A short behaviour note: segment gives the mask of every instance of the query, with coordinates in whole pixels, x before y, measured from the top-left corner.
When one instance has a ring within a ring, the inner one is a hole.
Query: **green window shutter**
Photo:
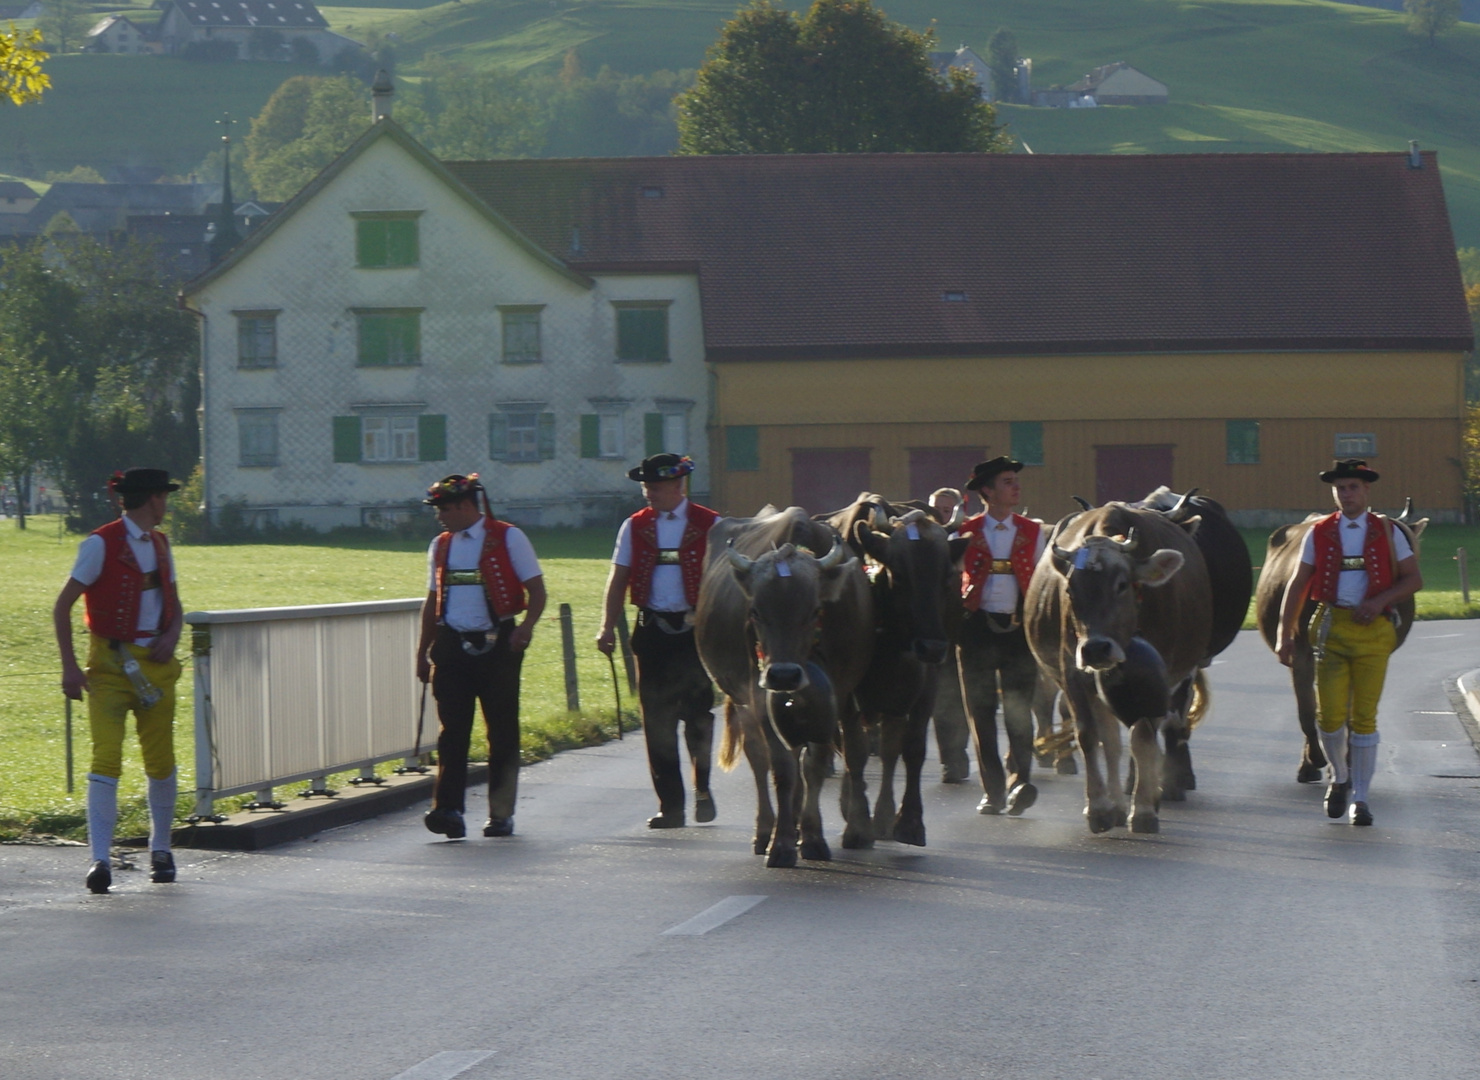
[[[581,414],[580,421],[581,457],[593,459],[600,457],[600,417],[596,414]]]
[[[418,221],[414,219],[397,219],[383,222],[386,233],[386,258],[385,265],[398,267],[415,266],[419,262],[418,237]]]
[[[644,419],[645,457],[664,452],[664,418],[662,413],[646,413]]]
[[[1013,422],[1010,426],[1010,454],[1025,465],[1042,465],[1044,461],[1043,436],[1043,426],[1041,422]]]
[[[361,267],[383,267],[387,265],[388,252],[386,222],[382,220],[374,219],[357,221],[357,265]]]
[[[358,463],[361,458],[361,431],[360,416],[334,416],[333,421],[333,462],[338,463]]]
[[[730,471],[759,471],[760,465],[758,426],[730,426],[725,429],[726,453],[726,468]]]
[[[618,318],[618,361],[666,361],[668,357],[667,325],[668,313],[666,308],[619,308],[617,312]]]
[[[502,413],[489,414],[489,457],[494,460],[503,460],[508,455],[508,424],[506,415]]]
[[[554,413],[544,412],[537,415],[537,445],[539,458],[543,460],[555,459],[556,453],[556,418]]]
[[[418,457],[420,461],[444,461],[447,457],[446,416],[441,414],[423,414],[418,417]]]
[[[420,364],[419,331],[419,314],[392,316],[385,321],[389,324],[387,331],[389,353],[387,362],[398,364]]]
[[[358,320],[358,363],[363,366],[385,366],[388,362],[387,321],[385,317],[374,315],[359,315]]]
[[[1226,463],[1231,464],[1258,464],[1260,460],[1260,426],[1258,421],[1248,420],[1228,420],[1226,424]]]

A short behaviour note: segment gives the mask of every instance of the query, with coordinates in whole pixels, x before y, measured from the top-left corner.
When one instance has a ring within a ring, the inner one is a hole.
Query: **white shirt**
[[[648,607],[653,610],[669,612],[684,612],[690,609],[684,589],[682,571],[680,565],[660,564],[653,569]],[[657,512],[656,532],[658,549],[678,549],[687,528],[689,502],[686,497],[672,512]],[[611,562],[618,566],[630,567],[632,562],[631,517],[622,523]]]
[[[91,586],[99,579],[103,571],[106,549],[104,538],[96,534],[86,537],[79,546],[73,569],[70,576],[84,586]],[[123,518],[131,551],[141,571],[146,574],[159,569],[151,533],[144,530],[125,514]],[[136,631],[155,631],[161,627],[163,608],[163,591],[160,587],[141,591]],[[153,643],[153,634],[145,634],[135,639],[135,644],[146,645]],[[172,557],[166,556],[170,559],[169,576],[173,579]]]
[[[989,574],[983,588],[979,609],[998,614],[1011,614],[1016,613],[1020,591],[1015,573],[1003,574]],[[1009,512],[1008,518],[1000,522],[989,514],[984,517],[982,533],[993,559],[1006,559],[1010,557],[1017,530],[1016,523]],[[1035,564],[1046,543],[1046,532],[1040,528],[1034,555]]]
[[[1343,514],[1337,522],[1343,557],[1356,557],[1364,555],[1368,526],[1367,512],[1363,513],[1356,521]],[[1366,570],[1342,570],[1339,575],[1337,589],[1337,607],[1356,608],[1366,599],[1368,576]],[[1404,531],[1395,527],[1392,531],[1396,558],[1400,562],[1414,553]],[[1307,565],[1315,566],[1314,541],[1314,528],[1306,534],[1301,561]]]
[[[480,585],[453,585],[448,587],[442,622],[451,629],[462,632],[474,632],[492,629],[493,623],[484,587]],[[453,534],[449,548],[447,566],[449,570],[477,569],[481,558],[486,530],[482,516],[473,525]],[[543,574],[531,543],[519,528],[511,526],[503,536],[513,570],[522,583]],[[436,556],[437,540],[433,539],[428,551],[428,592],[436,590]]]

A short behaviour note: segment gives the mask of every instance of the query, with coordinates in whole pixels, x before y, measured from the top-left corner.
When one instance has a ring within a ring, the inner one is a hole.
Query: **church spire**
[[[214,224],[214,230],[208,245],[211,263],[219,263],[242,239],[236,227],[234,212],[235,206],[231,187],[230,164],[230,126],[237,123],[224,113],[222,119],[215,121],[223,127],[222,141],[223,153],[223,176],[220,208]]]

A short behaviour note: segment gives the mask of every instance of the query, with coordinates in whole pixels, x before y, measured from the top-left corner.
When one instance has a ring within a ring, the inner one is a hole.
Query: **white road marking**
[[[1453,711],[1437,711],[1415,710],[1411,712],[1416,715],[1445,715],[1452,716],[1457,714]]]
[[[1457,632],[1453,634],[1449,634],[1425,636],[1416,638],[1416,640],[1436,640],[1448,638],[1452,638],[1466,636]]]
[[[728,897],[692,918],[664,931],[661,936],[695,936],[702,935],[735,918],[767,899],[766,895],[738,895]]]
[[[394,1077],[393,1080],[450,1080],[490,1057],[496,1052],[491,1050],[471,1050],[469,1051],[446,1051],[436,1054]]]

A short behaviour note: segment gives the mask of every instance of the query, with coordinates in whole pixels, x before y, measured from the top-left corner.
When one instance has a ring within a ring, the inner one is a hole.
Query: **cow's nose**
[[[1082,670],[1105,670],[1116,665],[1124,660],[1124,652],[1116,642],[1107,638],[1093,638],[1082,641],[1079,647],[1078,667]]]
[[[766,668],[762,676],[761,685],[763,689],[775,692],[791,693],[801,690],[805,684],[805,675],[801,665],[793,663],[773,663]]]
[[[949,643],[943,640],[923,639],[915,639],[913,643],[913,651],[917,660],[929,664],[940,664],[945,661]]]

